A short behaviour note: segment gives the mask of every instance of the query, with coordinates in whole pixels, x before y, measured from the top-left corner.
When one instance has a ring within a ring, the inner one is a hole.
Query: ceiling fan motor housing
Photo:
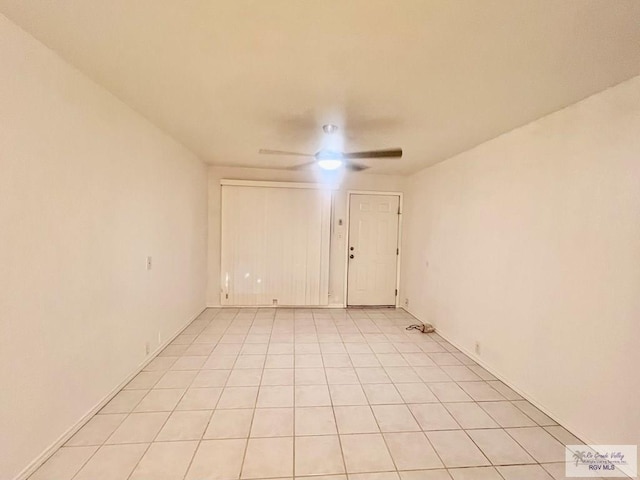
[[[318,160],[329,160],[334,159],[341,160],[343,159],[343,155],[341,152],[337,152],[328,150],[320,150],[315,154],[315,158]]]

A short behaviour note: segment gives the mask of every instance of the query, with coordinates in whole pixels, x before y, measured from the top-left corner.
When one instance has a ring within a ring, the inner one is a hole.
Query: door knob
[[[350,250],[353,251],[354,249],[353,245],[352,247],[351,245]]]
[[[352,254],[348,257],[351,259],[355,258],[354,257],[354,255]]]

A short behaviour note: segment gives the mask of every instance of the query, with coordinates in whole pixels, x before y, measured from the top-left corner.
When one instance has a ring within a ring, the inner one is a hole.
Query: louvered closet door
[[[330,228],[331,192],[308,188],[284,188],[222,185],[222,248],[221,269],[222,279],[221,305],[260,306],[270,305],[301,306],[327,305]]]

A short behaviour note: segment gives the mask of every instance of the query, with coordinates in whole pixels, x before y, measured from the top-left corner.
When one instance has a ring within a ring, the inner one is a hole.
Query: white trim
[[[322,205],[321,232],[321,257],[320,261],[321,265],[319,285],[319,297],[320,301],[326,300],[326,305],[330,304],[330,278],[331,258],[330,254],[332,239],[331,231],[333,224],[333,212],[332,210],[334,198],[334,191],[327,191],[322,194],[328,197],[328,206],[324,201]]]
[[[371,195],[394,196],[398,196],[402,197],[403,193],[402,192],[394,191],[380,191],[358,190],[348,190],[347,193],[349,195],[353,194],[366,195]]]
[[[397,290],[396,299],[396,308],[400,307],[400,299],[401,293],[400,289],[401,277],[401,267],[402,263],[401,259],[402,255],[402,250],[403,216],[404,209],[403,200],[403,196],[401,192],[399,202],[398,234],[397,247],[398,251],[397,260],[397,265],[396,292]]]
[[[218,273],[220,289],[218,302],[222,306],[226,302],[225,295],[228,296],[225,292],[225,283],[222,278],[223,264],[223,234],[222,230],[223,218],[223,186],[232,184],[223,182],[230,182],[227,180],[221,180],[220,183],[221,186],[218,193],[219,216],[218,229],[218,243],[219,247],[218,251],[219,269]]]
[[[243,308],[252,309],[299,309],[303,310],[314,309],[342,309],[345,307],[341,304],[329,304],[327,305],[208,305],[207,308],[230,309],[239,309]]]
[[[96,414],[138,374],[165,348],[174,340],[199,316],[208,308],[216,308],[214,307],[205,307],[189,319],[186,324],[179,328],[175,334],[171,336],[146,357],[144,361],[136,367],[134,371],[127,376],[124,381],[113,389],[101,400],[72,426],[32,461],[20,472],[15,476],[13,480],[25,480],[30,476],[41,466],[61,447],[91,419]]]
[[[257,187],[286,188],[306,189],[329,190],[338,190],[338,186],[332,184],[310,183],[286,182],[266,181],[240,180],[220,179],[220,186],[234,186]]]
[[[346,246],[344,280],[343,307],[348,309],[348,279],[349,257],[350,214],[351,200],[351,195],[368,195],[391,196],[399,196],[398,232],[397,247],[399,252],[397,256],[396,271],[396,286],[397,294],[395,298],[395,306],[397,309],[400,305],[400,295],[401,261],[402,249],[400,248],[402,243],[402,224],[403,202],[403,192],[383,191],[353,190],[347,190],[347,197],[346,220]]]

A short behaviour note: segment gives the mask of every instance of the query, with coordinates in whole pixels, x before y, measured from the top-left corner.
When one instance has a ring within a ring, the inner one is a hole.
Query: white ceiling
[[[374,173],[409,173],[447,158],[459,152],[640,73],[640,1],[633,0],[231,0],[0,0],[0,11],[211,164],[280,168],[296,162],[296,157],[258,156],[259,147],[314,152],[329,141],[320,130],[322,123],[337,123],[341,134],[330,141],[343,143],[345,151],[401,146],[406,151],[403,159],[365,161]]]

